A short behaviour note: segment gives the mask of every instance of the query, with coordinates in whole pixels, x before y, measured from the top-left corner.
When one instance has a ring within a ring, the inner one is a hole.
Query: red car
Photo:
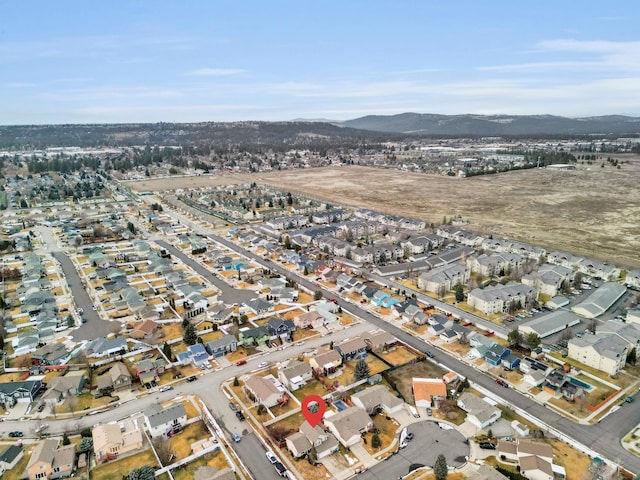
[[[247,361],[243,359],[238,361],[234,364],[237,366],[245,365],[247,362]]]

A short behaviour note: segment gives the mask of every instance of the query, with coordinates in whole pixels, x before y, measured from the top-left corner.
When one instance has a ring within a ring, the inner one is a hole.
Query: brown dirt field
[[[551,250],[565,250],[575,254],[598,258],[624,266],[640,267],[640,237],[637,226],[640,222],[640,191],[637,187],[637,179],[640,172],[640,156],[627,154],[614,157],[625,162],[620,170],[608,166],[601,168],[599,164],[578,166],[574,171],[536,169],[467,178],[448,177],[353,166],[281,171],[261,174],[218,177],[196,177],[149,180],[127,183],[135,191],[184,188],[254,181],[346,205],[375,209],[386,213],[404,215],[439,224],[443,217],[460,216],[469,223],[467,228],[536,244]]]

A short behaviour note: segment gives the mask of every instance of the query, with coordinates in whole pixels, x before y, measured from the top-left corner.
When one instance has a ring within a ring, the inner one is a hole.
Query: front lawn
[[[172,462],[184,459],[191,454],[191,444],[199,440],[210,437],[210,434],[201,420],[188,425],[184,428],[183,432],[170,438],[169,441],[172,450],[176,457]]]
[[[399,427],[398,423],[391,417],[387,418],[386,414],[378,415],[373,416],[374,431],[377,431],[382,445],[378,448],[374,449],[372,445],[372,438],[374,433],[372,432],[367,433],[364,437],[366,442],[364,446],[367,451],[372,455],[374,455],[391,444],[395,437],[396,432]]]
[[[192,480],[195,476],[195,471],[200,467],[206,465],[216,467],[219,471],[230,467],[224,455],[219,449],[214,452],[212,452],[205,455],[177,470],[173,474],[174,480]]]
[[[320,381],[314,380],[303,387],[297,390],[292,392],[295,397],[301,402],[306,396],[312,395],[316,395],[323,396],[330,392]]]

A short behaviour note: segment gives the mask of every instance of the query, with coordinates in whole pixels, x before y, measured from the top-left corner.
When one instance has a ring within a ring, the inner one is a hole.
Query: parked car
[[[238,420],[243,421],[245,420],[245,418],[244,414],[240,411],[236,411],[235,414],[238,419]]]
[[[479,446],[482,449],[496,450],[496,445],[492,443],[488,442],[482,442],[484,443],[480,443]]]
[[[287,474],[287,470],[285,466],[280,462],[277,462],[273,464],[277,472],[281,477],[285,477]]]
[[[20,431],[13,431],[9,432],[9,437],[15,438],[22,437],[23,437],[23,433]]]
[[[190,375],[192,376],[187,377],[186,381],[188,382],[192,382],[197,380],[197,377],[194,375]]]
[[[270,364],[267,362],[260,362],[258,365],[259,368],[264,368],[268,366]]]
[[[428,416],[432,416],[433,413],[431,408],[427,408],[426,411]]]
[[[426,353],[425,354],[430,358],[434,358],[434,354],[430,351],[428,350],[424,352]]]
[[[414,434],[410,432],[406,434],[406,440],[410,441],[413,440],[414,436]]]
[[[266,454],[267,459],[271,462],[270,463],[274,464],[278,461],[277,457],[270,451],[267,451]]]
[[[236,433],[234,432],[232,435],[232,437],[235,443],[239,443],[241,441],[241,437]]]
[[[298,341],[300,342],[297,342],[293,345],[297,346],[301,346],[304,345],[305,342],[303,341]]]
[[[238,410],[236,405],[232,402],[230,402],[229,405],[230,409],[235,412]]]
[[[165,385],[159,389],[160,392],[164,392],[169,391],[173,389],[173,387],[169,385]]]

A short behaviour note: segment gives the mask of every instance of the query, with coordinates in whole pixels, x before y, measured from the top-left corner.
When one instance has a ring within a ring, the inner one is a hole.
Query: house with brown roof
[[[389,333],[385,331],[372,333],[366,332],[361,335],[361,337],[364,341],[370,351],[377,353],[380,352],[387,351],[391,348],[398,342],[396,338]]]
[[[418,407],[426,408],[431,407],[439,400],[446,399],[447,391],[445,382],[440,378],[433,379],[423,378],[412,378],[412,386],[415,404]]]
[[[311,328],[315,329],[324,326],[324,318],[317,310],[313,310],[295,316],[293,320],[295,324],[298,328]]]
[[[143,444],[142,431],[132,420],[127,419],[117,423],[111,423],[99,425],[92,429],[93,448],[96,460],[100,463],[115,459],[120,455],[142,448]]]
[[[369,415],[363,409],[356,407],[351,407],[330,416],[324,418],[324,422],[329,429],[343,446],[348,447],[355,445],[359,443],[363,434],[369,431],[373,428],[373,423]]]
[[[367,346],[363,338],[359,337],[354,337],[356,338],[346,340],[334,345],[334,349],[341,355],[344,360],[350,360],[361,355],[366,352]]]
[[[48,439],[36,445],[32,452],[31,457],[27,465],[26,470],[29,480],[52,480],[70,477],[73,472],[75,465],[75,458],[76,446],[72,444],[67,446],[61,446],[61,441],[58,439]]]
[[[343,365],[343,359],[339,352],[335,350],[329,350],[329,351],[322,353],[310,358],[309,362],[311,366],[317,373],[325,376],[333,374]]]
[[[116,392],[130,389],[132,384],[132,378],[126,365],[121,362],[115,362],[111,368],[108,371],[97,377],[97,387],[94,391],[94,394],[103,393],[112,390]]]
[[[159,324],[152,320],[146,320],[141,322],[137,322],[134,327],[130,332],[130,337],[134,339],[140,340],[147,339],[154,337],[159,332],[160,326]]]
[[[354,405],[363,409],[370,415],[376,412],[377,408],[381,408],[386,414],[390,415],[399,411],[403,408],[404,404],[403,400],[394,395],[383,385],[376,385],[351,395],[351,399]]]
[[[247,378],[245,382],[244,388],[247,395],[256,405],[261,404],[268,408],[270,408],[286,400],[286,396],[285,392],[279,389],[274,383],[275,379],[252,375]]]

